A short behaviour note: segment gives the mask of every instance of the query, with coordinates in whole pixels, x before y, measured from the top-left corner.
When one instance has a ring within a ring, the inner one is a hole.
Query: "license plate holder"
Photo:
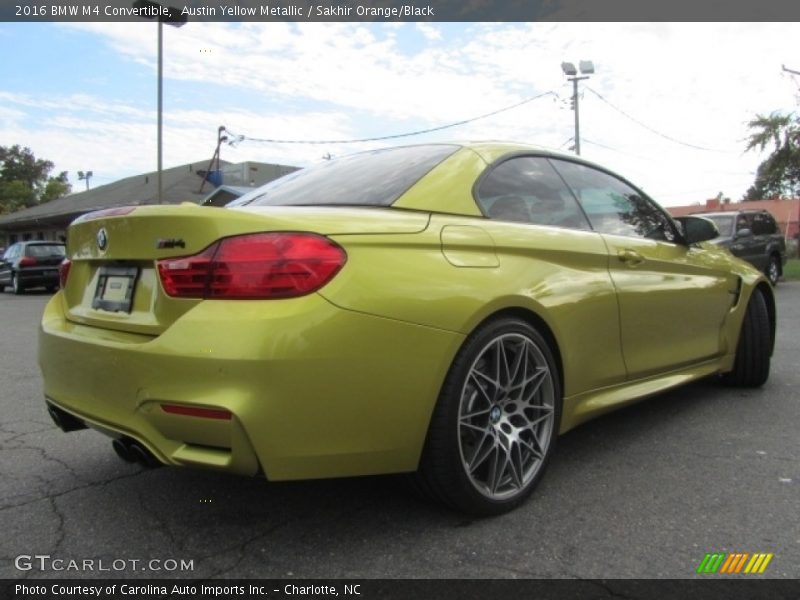
[[[139,271],[138,267],[105,266],[99,268],[97,285],[92,303],[92,308],[115,312],[131,312],[133,298]]]

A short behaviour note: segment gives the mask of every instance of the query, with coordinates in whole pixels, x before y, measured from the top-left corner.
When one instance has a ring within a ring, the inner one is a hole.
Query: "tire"
[[[552,352],[544,337],[526,322],[513,318],[501,318],[483,325],[468,337],[451,365],[433,414],[416,479],[418,487],[435,499],[455,509],[478,516],[498,515],[517,507],[529,496],[541,478],[555,445],[561,413],[560,378]]]
[[[769,376],[772,345],[772,336],[768,310],[764,293],[757,288],[753,293],[748,304],[738,341],[733,371],[723,375],[723,379],[727,384],[739,387],[758,387],[764,384]]]
[[[771,255],[769,259],[765,273],[768,279],[773,286],[777,286],[781,273],[781,267],[779,258],[775,255]]]
[[[19,295],[23,294],[25,290],[23,286],[18,279],[18,274],[14,273],[11,280],[11,287],[14,294]]]

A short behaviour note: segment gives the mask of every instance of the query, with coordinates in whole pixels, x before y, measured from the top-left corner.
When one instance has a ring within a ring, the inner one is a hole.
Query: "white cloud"
[[[688,203],[723,193],[738,199],[749,185],[760,156],[742,153],[747,121],[758,112],[794,109],[797,84],[780,70],[781,64],[791,60],[800,28],[797,23],[702,23],[696,24],[584,23],[469,24],[460,29],[437,24],[283,23],[190,23],[181,29],[165,28],[165,87],[182,99],[202,85],[229,91],[217,107],[198,96],[195,109],[169,107],[165,115],[165,163],[178,164],[211,155],[218,124],[253,137],[300,139],[356,138],[427,128],[487,113],[549,90],[557,91],[562,101],[547,97],[486,119],[423,138],[408,138],[397,143],[433,139],[513,139],[566,150],[573,133],[573,115],[568,102],[573,90],[559,69],[562,60],[593,59],[597,72],[581,84],[581,125],[583,157],[603,163],[634,180],[665,204]],[[90,169],[116,176],[154,168],[155,111],[114,99],[114,78],[131,75],[107,73],[109,95],[74,95],[59,101],[30,88],[0,91],[0,136],[42,146],[39,153],[56,162],[58,169]],[[96,39],[98,52],[110,50],[136,66],[156,69],[156,27],[147,22],[59,25],[73,35]],[[305,164],[327,152],[341,154],[376,144],[311,146],[244,143],[223,149],[224,158]],[[598,91],[610,104],[605,103],[588,89]],[[715,151],[698,150],[688,145],[708,147]],[[674,140],[659,136],[636,121]]]

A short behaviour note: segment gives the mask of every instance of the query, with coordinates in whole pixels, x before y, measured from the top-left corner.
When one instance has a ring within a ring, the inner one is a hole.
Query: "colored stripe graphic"
[[[763,574],[774,555],[773,553],[755,553],[751,555],[750,553],[707,553],[695,571],[702,574],[737,574],[741,573],[746,574]]]

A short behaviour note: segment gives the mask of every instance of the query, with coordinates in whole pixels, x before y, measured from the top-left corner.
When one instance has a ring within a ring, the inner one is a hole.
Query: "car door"
[[[12,269],[11,260],[18,246],[14,244],[7,249],[0,260],[0,283],[9,285],[11,277],[11,267]]]
[[[752,215],[747,213],[742,213],[738,215],[735,227],[734,238],[730,246],[730,250],[734,255],[747,261],[760,269],[764,268],[764,262],[759,255],[757,238],[754,234]]]
[[[752,213],[751,219],[753,236],[751,246],[753,257],[753,264],[759,269],[765,272],[769,256],[769,244],[771,240],[770,234],[774,231],[771,226],[771,219],[767,213]]]
[[[493,164],[475,186],[475,199],[483,214],[492,222],[484,226],[493,240],[500,263],[509,269],[518,264],[516,283],[521,294],[533,297],[549,315],[555,336],[564,352],[562,358],[566,374],[564,394],[569,397],[599,386],[611,386],[625,381],[626,373],[619,336],[619,316],[615,289],[607,270],[608,253],[601,236],[594,232],[573,195],[545,156],[512,155]]]
[[[699,248],[681,244],[673,222],[664,211],[637,189],[610,173],[571,161],[554,159],[553,164],[577,197],[594,229],[603,236],[609,252],[609,271],[616,288],[620,313],[620,331],[624,358],[629,379],[637,379],[713,358],[726,351],[721,346],[721,327],[732,302],[737,283],[725,267],[727,262]]]

